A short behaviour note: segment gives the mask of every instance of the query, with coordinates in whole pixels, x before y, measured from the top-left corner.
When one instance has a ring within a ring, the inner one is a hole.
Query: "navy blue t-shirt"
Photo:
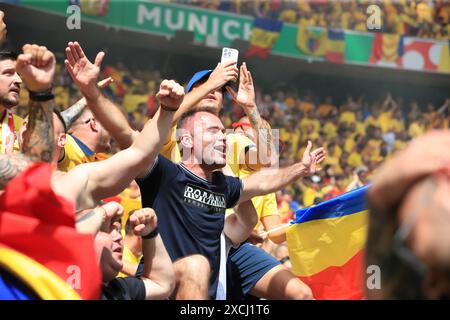
[[[144,180],[136,180],[140,188],[142,201],[142,207],[149,207],[154,209],[158,217],[158,228],[165,246],[172,261],[194,254],[202,254],[209,260],[211,268],[211,281],[209,291],[210,297],[214,297],[217,288],[220,263],[220,236],[224,226],[225,209],[236,206],[242,190],[242,182],[237,178],[225,175],[219,171],[214,171],[211,182],[196,175],[181,164],[176,164],[159,155],[153,168]],[[140,275],[143,269],[143,258],[138,269],[137,275]]]

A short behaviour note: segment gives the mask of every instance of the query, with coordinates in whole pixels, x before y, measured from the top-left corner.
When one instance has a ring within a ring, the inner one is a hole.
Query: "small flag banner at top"
[[[245,53],[246,57],[258,56],[264,59],[268,57],[268,56],[271,51],[274,44],[278,38],[283,26],[283,22],[278,20],[263,18],[255,18],[254,25],[252,30],[252,34],[249,47]]]
[[[344,56],[345,42],[344,40],[345,36],[343,30],[328,29],[328,39],[326,48],[325,59],[328,61],[338,63],[344,63]]]
[[[374,64],[379,64],[390,63],[394,65],[396,64],[398,59],[400,59],[403,55],[404,48],[403,41],[403,36],[398,34],[377,33],[376,32],[369,63]]]

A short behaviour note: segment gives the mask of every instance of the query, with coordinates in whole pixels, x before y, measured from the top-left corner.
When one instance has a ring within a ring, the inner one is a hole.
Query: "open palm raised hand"
[[[312,147],[312,144],[309,140],[306,148],[303,154],[302,160],[301,161],[307,171],[310,175],[312,175],[321,170],[320,165],[324,160],[326,155],[326,153],[323,147],[311,151]]]
[[[77,42],[69,42],[65,50],[67,58],[65,64],[72,78],[85,97],[94,99],[100,93],[96,86],[100,72],[101,64],[105,54],[104,52],[99,52],[96,57],[93,64],[86,56],[79,43]]]

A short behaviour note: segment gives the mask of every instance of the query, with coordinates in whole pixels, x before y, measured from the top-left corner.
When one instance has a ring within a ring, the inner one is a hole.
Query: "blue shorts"
[[[263,250],[247,242],[245,242],[236,249],[232,248],[230,251],[227,261],[227,299],[237,300],[246,298],[250,291],[256,284],[267,272],[280,264],[280,262]]]

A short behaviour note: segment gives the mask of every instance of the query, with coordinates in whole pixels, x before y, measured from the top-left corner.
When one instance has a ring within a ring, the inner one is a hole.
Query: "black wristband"
[[[154,230],[149,233],[149,234],[145,236],[141,236],[142,239],[146,239],[146,240],[155,238],[159,233],[158,228],[155,228]]]
[[[169,108],[168,108],[161,104],[160,107],[162,109],[168,112],[175,112],[178,110],[173,110]]]
[[[34,101],[38,101],[42,102],[49,101],[54,99],[54,95],[51,91],[37,92],[29,91],[29,98]]]
[[[278,261],[282,264],[283,264],[287,261],[291,260],[290,259],[289,256],[286,256]]]

